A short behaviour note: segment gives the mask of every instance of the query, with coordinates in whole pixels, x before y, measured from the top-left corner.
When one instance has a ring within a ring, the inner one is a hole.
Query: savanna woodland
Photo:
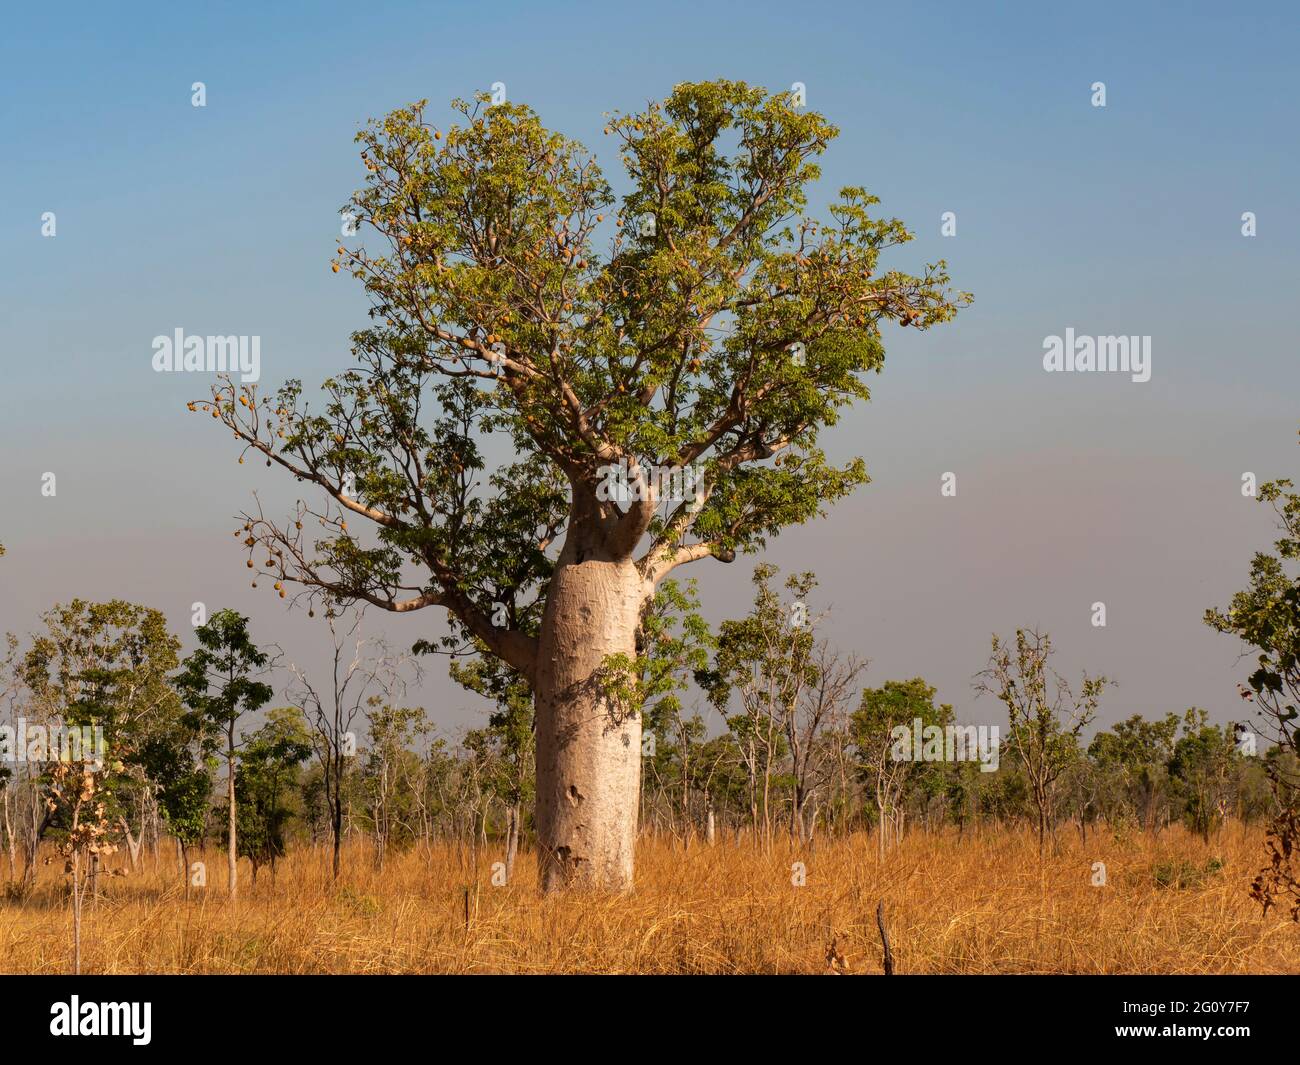
[[[816,219],[807,197],[837,128],[787,94],[721,81],[682,84],[638,114],[609,113],[604,130],[617,177],[521,103],[456,100],[453,125],[430,124],[422,101],[368,124],[357,137],[364,184],[344,209],[356,222],[331,264],[365,286],[371,320],[351,336],[353,360],[315,389],[291,379],[269,395],[228,378],[188,405],[233,435],[240,459],[280,468],[300,498],[285,514],[254,505],[239,516],[231,570],[315,619],[332,666],[321,674],[284,662],[274,638],[231,609],[196,618],[190,654],[161,611],[121,600],[56,604],[6,650],[4,738],[28,755],[0,766],[7,899],[0,908],[0,969],[16,971],[703,971],[875,970],[887,924],[902,971],[1296,971],[1299,967],[1300,497],[1284,479],[1259,490],[1282,526],[1277,543],[1250,561],[1246,588],[1204,621],[1245,645],[1240,722],[1217,725],[1200,708],[1171,707],[1098,728],[1109,679],[1057,673],[1050,635],[1028,627],[992,638],[987,666],[971,683],[1005,728],[988,744],[920,677],[867,682],[867,648],[837,647],[824,637],[816,575],[753,565],[751,610],[713,627],[704,620],[688,565],[730,564],[868,483],[865,461],[832,462],[818,445],[822,429],[863,412],[889,329],[940,327],[969,303],[939,262],[904,271],[909,231],[861,187],[844,187]],[[495,708],[482,726],[452,736],[407,695],[411,680],[434,667]],[[58,749],[69,728],[103,738],[93,751]],[[141,940],[122,931],[146,923],[166,933]]]

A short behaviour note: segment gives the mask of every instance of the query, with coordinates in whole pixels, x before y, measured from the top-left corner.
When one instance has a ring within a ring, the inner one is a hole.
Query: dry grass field
[[[481,853],[477,878],[467,853],[450,844],[395,855],[376,873],[364,841],[350,847],[339,884],[330,881],[327,852],[299,849],[281,864],[274,883],[264,870],[254,890],[241,863],[241,897],[235,906],[224,897],[224,856],[208,852],[209,887],[184,900],[173,863],[163,860],[156,874],[147,855],[138,874],[105,878],[102,897],[85,908],[84,973],[825,973],[832,937],[854,975],[882,971],[875,908],[882,897],[898,973],[1300,973],[1300,927],[1274,912],[1265,918],[1246,892],[1263,855],[1261,830],[1232,824],[1207,844],[1179,829],[1121,840],[1099,833],[1083,847],[1076,833],[1064,833],[1040,870],[1033,836],[1002,830],[971,834],[914,832],[879,864],[871,836],[818,841],[811,853],[793,855],[784,839],[767,855],[749,844],[690,845],[646,838],[638,851],[638,892],[628,898],[538,897],[531,854],[522,853],[512,886],[491,887],[492,848]],[[0,899],[0,972],[56,973],[70,970],[71,920],[57,863],[43,866],[36,891],[28,900]],[[1092,886],[1094,861],[1106,863],[1106,887]],[[794,861],[806,863],[806,886],[791,885]]]

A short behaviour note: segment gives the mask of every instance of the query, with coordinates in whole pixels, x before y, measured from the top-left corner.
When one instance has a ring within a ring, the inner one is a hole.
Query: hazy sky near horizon
[[[309,669],[322,658],[323,630],[247,579],[233,521],[259,488],[275,513],[294,497],[284,476],[236,461],[235,442],[183,406],[208,391],[205,375],[153,373],[151,339],[168,333],[260,335],[263,388],[297,376],[310,387],[348,365],[349,333],[366,320],[361,284],[329,270],[342,207],[363,176],[352,135],[366,119],[427,96],[431,121],[449,122],[448,102],[501,82],[550,126],[587,144],[615,178],[618,159],[600,133],[603,111],[637,109],[682,81],[729,76],[780,90],[803,81],[810,104],[842,129],[824,158],[818,203],[843,184],[864,184],[918,235],[888,263],[912,272],[940,256],[976,302],[953,323],[924,333],[890,328],[871,403],[854,409],[825,440],[833,457],[864,456],[874,481],[819,521],[784,533],[763,556],[786,570],[815,569],[833,640],[870,661],[867,684],[924,675],[968,722],[1003,719],[970,683],[987,658],[990,634],[1033,624],[1052,633],[1068,677],[1086,667],[1118,682],[1102,703],[1101,722],[1203,706],[1220,722],[1239,714],[1240,647],[1202,625],[1204,608],[1226,603],[1274,532],[1267,508],[1241,495],[1241,478],[1299,475],[1300,365],[1291,331],[1296,279],[1300,16],[1287,5],[997,5],[840,3],[450,4],[373,2],[369,4],[72,5],[8,12],[0,46],[0,248],[0,543],[0,629],[26,634],[54,602],[121,597],[163,608],[190,648],[190,603],[235,607]],[[1151,336],[1152,379],[1136,384],[1123,374],[1045,373],[1043,339],[1066,332]],[[727,567],[707,560],[677,573],[699,578],[707,617],[735,616],[749,605],[753,557]],[[432,662],[420,697],[448,732],[479,721],[483,711]],[[427,613],[370,617],[397,645],[443,631],[440,618]],[[207,107],[191,107],[192,82],[206,83]],[[41,236],[42,213],[56,212],[57,237]],[[956,212],[956,236],[940,236],[941,214]],[[957,474],[957,496],[941,497],[940,477]],[[41,496],[43,473],[57,474],[57,497]],[[1095,601],[1106,603],[1107,627],[1090,624]],[[1105,82],[1107,107],[1091,106],[1095,81]],[[1256,213],[1258,235],[1241,235],[1245,211]]]

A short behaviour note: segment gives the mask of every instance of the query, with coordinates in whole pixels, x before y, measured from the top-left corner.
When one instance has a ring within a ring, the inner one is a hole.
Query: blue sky
[[[1167,5],[647,4],[375,4],[65,5],[8,13],[0,44],[0,450],[1,630],[27,631],[54,601],[118,595],[162,607],[183,632],[193,600],[239,608],[301,661],[312,660],[320,633],[247,582],[229,530],[257,487],[271,503],[288,501],[287,485],[236,463],[232,442],[183,410],[207,382],[152,373],[150,339],[173,330],[261,335],[264,385],[299,376],[310,385],[347,365],[348,334],[365,316],[360,285],[328,271],[341,207],[362,178],[352,137],[363,120],[420,97],[445,121],[448,101],[501,81],[550,125],[602,152],[602,111],[637,108],[682,80],[729,76],[783,90],[797,80],[842,133],[824,158],[822,192],[863,183],[918,234],[893,262],[908,270],[940,256],[977,302],[953,324],[921,335],[895,330],[871,405],[855,410],[829,438],[834,454],[864,456],[875,481],[820,522],[784,534],[767,555],[784,568],[816,568],[835,611],[829,633],[871,662],[868,682],[924,674],[968,721],[996,715],[970,693],[991,632],[1036,623],[1055,634],[1067,673],[1086,666],[1120,682],[1103,705],[1104,719],[1204,706],[1220,721],[1235,712],[1238,647],[1203,627],[1199,615],[1243,584],[1250,553],[1271,541],[1269,515],[1239,494],[1240,474],[1297,475],[1300,372],[1291,326],[1297,261],[1297,15],[1285,5]],[[1042,338],[1065,331],[1151,335],[1153,380],[1043,373]],[[751,559],[695,568],[711,618],[744,609]],[[426,703],[449,729],[477,719],[468,698],[436,676],[425,685]],[[400,644],[439,628],[428,615],[376,620]],[[939,476],[958,473],[957,498],[940,498]],[[957,212],[957,236],[940,237],[942,212]],[[1088,607],[1108,605],[1107,628],[1091,627]],[[1256,212],[1258,236],[1241,236],[1241,212]],[[1107,107],[1090,106],[1092,82],[1106,82]],[[58,474],[57,498],[40,496],[45,471]],[[190,106],[192,82],[206,83],[207,107]],[[40,236],[44,211],[56,212],[57,238]]]

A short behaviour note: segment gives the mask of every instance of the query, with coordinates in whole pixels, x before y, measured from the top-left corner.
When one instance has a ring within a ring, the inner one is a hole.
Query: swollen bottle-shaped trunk
[[[634,661],[640,613],[652,590],[630,562],[593,560],[561,562],[551,579],[540,636],[534,689],[537,730],[537,819],[540,885],[545,892],[571,886],[620,891],[632,890],[642,736],[639,708],[626,706],[611,698],[601,670],[610,655],[621,654]]]

